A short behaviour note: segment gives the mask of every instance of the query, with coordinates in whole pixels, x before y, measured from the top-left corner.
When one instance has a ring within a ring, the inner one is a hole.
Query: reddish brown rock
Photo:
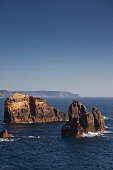
[[[95,130],[98,131],[103,131],[105,129],[105,125],[104,118],[101,113],[97,108],[93,107],[92,112],[92,113],[94,117]]]
[[[0,132],[0,138],[4,138],[15,137],[13,135],[8,133],[7,130],[2,130],[4,131]]]
[[[105,127],[104,117],[103,117],[101,113],[98,109],[94,107],[92,110],[92,113],[87,112],[85,106],[81,103],[78,101],[74,100],[72,104],[70,106],[68,112],[69,122],[68,122],[62,127],[61,131],[61,135],[64,137],[68,137],[73,136],[77,137],[81,136],[85,133],[92,132],[97,132],[104,131]]]
[[[4,106],[4,123],[29,123],[46,122],[63,121],[67,120],[66,114],[63,112],[59,110],[55,109],[51,106],[46,103],[46,100],[44,100],[40,98],[35,98],[31,96],[24,95],[19,93],[14,93],[6,99]]]

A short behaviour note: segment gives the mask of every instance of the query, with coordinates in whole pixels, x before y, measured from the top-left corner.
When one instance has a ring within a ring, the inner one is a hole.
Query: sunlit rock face
[[[73,136],[78,137],[82,136],[84,133],[93,132],[97,132],[104,131],[105,129],[105,125],[104,118],[101,113],[97,108],[93,107],[92,112],[93,113],[90,113],[86,111],[86,107],[80,102],[76,100],[74,100],[72,104],[70,106],[68,112],[69,121],[62,127],[61,131],[61,135],[64,137],[69,137]]]
[[[54,108],[46,103],[46,100],[40,98],[36,98],[32,96],[29,96],[18,93],[14,93],[6,99],[4,106],[4,123],[29,123],[46,122],[63,121],[67,120],[69,118],[67,118],[65,113],[61,111]]]

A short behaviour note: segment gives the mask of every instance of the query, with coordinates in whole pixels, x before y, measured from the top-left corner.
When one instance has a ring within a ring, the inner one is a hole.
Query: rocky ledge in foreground
[[[15,137],[13,135],[8,133],[7,130],[4,130],[0,132],[0,138],[4,138]]]
[[[63,121],[67,120],[69,118],[67,118],[65,113],[61,111],[54,108],[46,103],[46,100],[44,100],[40,98],[35,98],[32,96],[22,95],[24,94],[18,93],[14,93],[6,99],[4,106],[4,123],[29,123],[46,122]]]
[[[92,113],[87,112],[85,106],[80,102],[76,100],[74,100],[72,104],[70,106],[68,112],[69,121],[62,127],[61,131],[61,135],[64,137],[79,137],[83,135],[84,133],[93,132],[100,132],[105,130],[105,125],[104,118],[101,113],[97,108],[93,107],[92,112]]]

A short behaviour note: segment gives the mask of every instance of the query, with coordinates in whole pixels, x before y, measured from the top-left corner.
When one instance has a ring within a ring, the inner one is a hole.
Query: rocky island
[[[32,96],[28,96],[20,93],[15,93],[11,95],[6,99],[6,100],[4,104],[4,123],[34,123],[49,122],[60,121],[64,121],[68,119],[65,113],[61,111],[54,108],[46,103],[46,100],[40,98],[36,98]]]
[[[13,135],[8,133],[7,130],[4,130],[0,132],[0,138],[6,138],[15,137]]]
[[[79,137],[83,135],[85,133],[87,134],[89,132],[100,132],[105,130],[105,125],[104,118],[101,113],[97,108],[93,107],[92,109],[92,113],[90,113],[86,111],[86,107],[80,102],[76,100],[74,100],[72,104],[70,106],[68,112],[69,121],[62,127],[61,132],[62,137]]]

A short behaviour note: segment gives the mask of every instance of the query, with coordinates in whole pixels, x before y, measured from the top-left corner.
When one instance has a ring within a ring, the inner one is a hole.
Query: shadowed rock
[[[13,135],[8,133],[7,130],[2,130],[4,131],[0,132],[0,138],[4,138],[15,137]]]
[[[68,137],[73,136],[77,137],[81,136],[85,133],[92,132],[97,132],[104,131],[105,129],[105,125],[104,118],[101,113],[97,108],[93,107],[92,112],[92,113],[87,112],[85,107],[81,102],[74,100],[72,104],[70,106],[68,112],[69,122],[68,122],[62,127],[61,131],[61,135],[64,137]]]
[[[46,122],[63,121],[67,120],[69,118],[67,118],[65,113],[59,110],[55,109],[51,106],[46,103],[46,100],[44,100],[40,98],[35,98],[31,96],[24,95],[19,93],[14,93],[6,99],[4,106],[4,123],[29,123]]]

